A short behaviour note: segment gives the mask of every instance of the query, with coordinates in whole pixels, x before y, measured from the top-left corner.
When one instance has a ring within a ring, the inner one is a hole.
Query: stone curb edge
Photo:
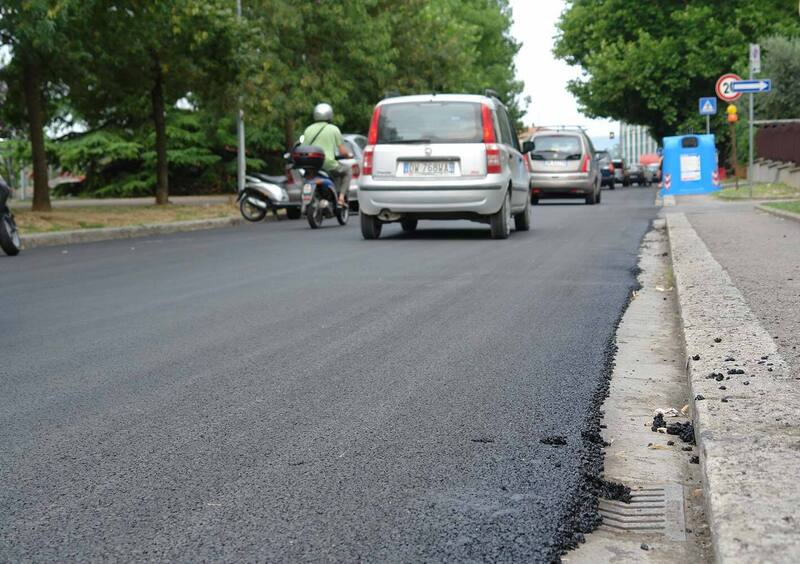
[[[762,204],[760,204],[755,207],[759,210],[785,219],[789,219],[795,221],[800,222],[800,214],[767,206]]]
[[[21,237],[23,250],[38,247],[68,245],[145,236],[185,232],[233,226],[239,225],[242,220],[238,216],[228,218],[217,218],[154,224],[147,224],[132,226],[92,229],[66,231],[25,235]]]
[[[716,562],[744,564],[757,561],[794,562],[800,550],[800,487],[795,478],[799,443],[796,419],[800,404],[800,382],[790,373],[779,354],[775,343],[755,316],[725,270],[713,257],[683,213],[667,214],[667,229],[686,356],[686,364],[696,439],[700,456],[706,507]],[[739,369],[743,374],[728,372]]]

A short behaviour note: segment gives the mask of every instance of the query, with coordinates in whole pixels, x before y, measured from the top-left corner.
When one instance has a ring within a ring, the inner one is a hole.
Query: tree
[[[684,129],[702,129],[702,118],[697,115],[697,101],[700,97],[712,95],[717,78],[726,72],[747,70],[748,44],[767,33],[800,31],[800,22],[795,14],[796,6],[784,0],[739,0],[735,2],[721,2],[717,0],[662,0],[655,8],[653,3],[634,0],[570,0],[559,24],[559,33],[554,51],[557,56],[582,69],[585,76],[570,83],[569,89],[576,96],[583,112],[592,117],[607,117],[647,126],[657,139]],[[722,114],[717,118],[722,126],[725,118]],[[723,132],[728,128],[720,127],[716,130]]]
[[[31,157],[33,169],[34,189],[32,209],[36,211],[47,211],[51,209],[48,180],[45,127],[57,116],[58,103],[64,93],[62,77],[69,68],[68,58],[73,51],[67,47],[70,37],[68,30],[70,26],[66,8],[69,2],[65,0],[18,0],[0,4],[0,37],[2,44],[10,47],[11,55],[10,61],[0,69],[0,80],[8,85],[8,95],[4,104],[0,105],[0,111],[7,122],[19,128],[27,127],[31,150]]]
[[[72,75],[70,96],[72,103],[86,121],[93,127],[102,127],[113,124],[119,127],[132,127],[149,118],[153,127],[153,147],[155,158],[156,204],[168,204],[169,188],[167,111],[178,101],[191,93],[198,102],[209,107],[225,107],[231,100],[231,86],[238,82],[237,46],[239,35],[231,1],[218,0],[163,0],[156,2],[145,0],[87,0],[82,8],[86,13],[81,31],[87,39],[82,71]]]
[[[789,38],[787,37],[773,36],[765,39],[760,42],[763,54],[762,76],[771,78],[773,82],[773,90],[769,93],[756,96],[758,119],[783,119],[800,118],[800,37]]]

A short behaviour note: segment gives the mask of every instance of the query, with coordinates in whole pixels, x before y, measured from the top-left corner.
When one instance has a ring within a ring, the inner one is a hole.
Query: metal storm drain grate
[[[686,540],[683,487],[677,484],[643,486],[631,491],[631,503],[626,503],[604,499],[599,499],[599,509],[603,522],[600,528],[612,532],[649,533],[663,534],[672,540]]]

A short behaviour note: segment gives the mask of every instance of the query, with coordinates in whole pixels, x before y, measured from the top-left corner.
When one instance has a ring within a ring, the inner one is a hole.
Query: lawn
[[[800,214],[800,200],[796,201],[782,202],[772,202],[764,204],[769,207]]]
[[[228,204],[190,205],[174,205],[158,206],[154,205],[140,206],[130,205],[108,206],[95,206],[55,208],[49,212],[33,212],[29,210],[14,209],[14,214],[21,234],[27,234],[73,230],[105,228],[203,219],[233,217],[239,214],[237,206]]]
[[[800,198],[800,188],[793,187],[782,183],[765,183],[763,184],[756,184],[752,188],[753,199],[781,199]],[[746,186],[741,186],[738,190],[734,187],[727,186],[715,194],[718,198],[726,200],[750,199],[750,187]]]

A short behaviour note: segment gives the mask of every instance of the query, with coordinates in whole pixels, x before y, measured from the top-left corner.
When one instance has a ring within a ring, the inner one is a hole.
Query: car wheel
[[[490,221],[491,239],[505,239],[509,238],[511,225],[510,224],[511,215],[510,204],[510,190],[507,192],[501,207],[496,213],[490,216]]]
[[[514,215],[514,225],[516,231],[529,231],[531,224],[531,211],[530,206],[526,203],[524,211]]]
[[[537,196],[531,196],[531,204],[534,205],[538,205],[539,203],[539,197]]]
[[[602,190],[598,190],[597,194],[596,203],[601,203],[602,194]]]
[[[349,201],[350,211],[354,213],[358,213],[359,209],[358,201]]]
[[[418,222],[415,218],[414,220],[401,220],[401,227],[404,232],[413,232],[416,230]]]
[[[301,208],[297,207],[289,207],[291,208],[286,208],[286,214],[288,219],[293,220],[299,219],[302,215]]]
[[[360,213],[360,225],[363,238],[369,240],[374,240],[380,237],[382,229],[382,224],[377,217],[377,216]]]
[[[588,205],[593,205],[597,203],[597,196],[596,192],[593,191],[593,192],[585,197],[585,203]]]

